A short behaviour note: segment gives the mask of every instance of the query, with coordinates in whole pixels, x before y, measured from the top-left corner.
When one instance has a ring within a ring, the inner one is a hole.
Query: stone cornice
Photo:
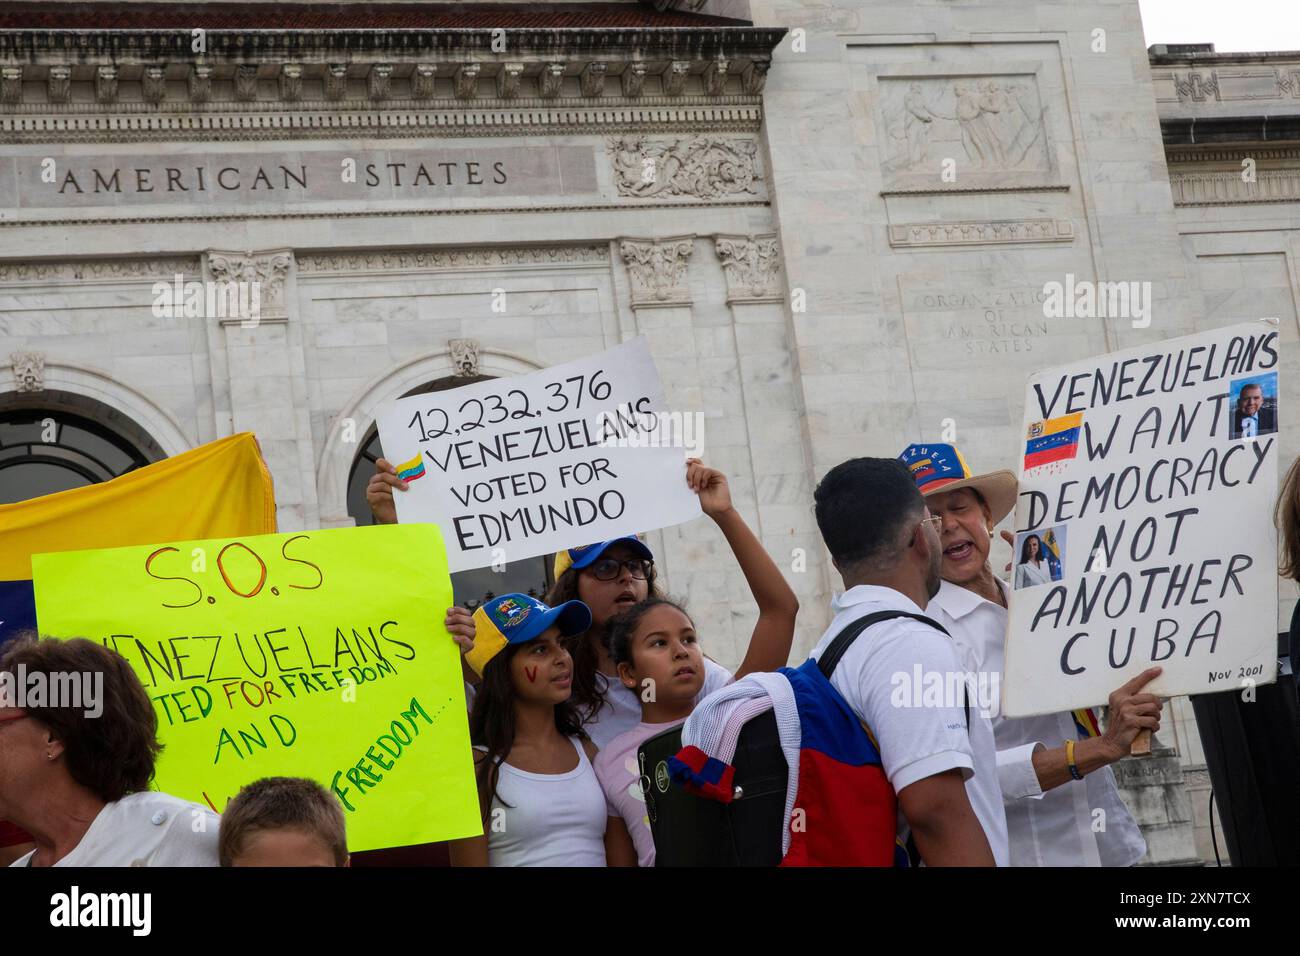
[[[205,30],[206,62],[227,60],[245,63],[268,63],[294,57],[308,62],[367,61],[387,53],[405,60],[426,55],[447,54],[457,58],[466,54],[485,62],[524,61],[561,57],[668,59],[710,59],[718,57],[768,58],[786,33],[785,28],[703,26],[694,27],[555,29],[507,28],[495,29],[273,30]],[[0,31],[0,62],[87,63],[95,62],[142,63],[159,58],[190,63],[199,59],[191,50],[192,39],[190,30],[18,30]],[[499,50],[502,31],[506,37],[506,53]]]
[[[51,142],[250,141],[292,138],[298,140],[353,138],[360,134],[386,138],[516,136],[635,132],[756,132],[763,121],[758,97],[736,96],[714,99],[684,96],[675,98],[655,97],[598,105],[592,101],[570,98],[527,104],[518,99],[479,99],[470,106],[447,102],[397,101],[378,109],[367,103],[298,102],[290,104],[214,104],[188,109],[178,103],[167,109],[139,104],[122,105],[111,113],[70,108],[66,105],[26,106],[7,112],[0,105],[0,134],[7,142]]]

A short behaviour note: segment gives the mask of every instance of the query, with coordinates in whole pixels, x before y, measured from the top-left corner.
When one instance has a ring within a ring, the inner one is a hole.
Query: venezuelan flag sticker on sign
[[[1029,426],[1024,456],[1023,466],[1025,471],[1054,463],[1073,459],[1077,454],[1079,435],[1083,420],[1083,412],[1035,422]]]
[[[421,454],[417,453],[412,459],[397,466],[398,477],[405,482],[413,481],[425,475],[425,468],[423,463]]]

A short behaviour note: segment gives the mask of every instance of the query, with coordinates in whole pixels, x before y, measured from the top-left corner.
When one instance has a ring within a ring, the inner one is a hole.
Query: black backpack
[[[740,731],[733,761],[735,797],[728,805],[691,794],[670,780],[667,761],[681,750],[682,725],[646,739],[637,750],[640,781],[656,850],[655,866],[778,866],[782,860],[788,769],[781,746],[774,712],[770,709],[749,720]],[[860,634],[875,623],[906,616],[949,634],[939,623],[925,616],[903,611],[879,611],[851,622],[832,642],[818,660],[818,667],[828,680],[844,653]],[[969,727],[969,699],[964,706]]]

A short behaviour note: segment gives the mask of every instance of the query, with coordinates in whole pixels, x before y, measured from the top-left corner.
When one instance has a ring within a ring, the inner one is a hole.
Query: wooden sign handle
[[[1152,752],[1151,744],[1152,736],[1152,731],[1144,729],[1140,731],[1131,744],[1130,755],[1135,756],[1150,756]]]

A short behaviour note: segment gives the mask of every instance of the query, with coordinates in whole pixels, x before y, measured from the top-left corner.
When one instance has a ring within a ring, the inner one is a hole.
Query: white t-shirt
[[[1007,827],[997,772],[995,743],[991,724],[972,700],[969,732],[961,696],[937,703],[923,694],[926,675],[937,674],[945,687],[964,687],[964,673],[952,639],[924,623],[899,617],[870,627],[851,644],[832,673],[831,684],[869,728],[878,742],[885,773],[896,793],[919,780],[956,768],[962,770],[970,803],[984,830],[997,865],[1009,864]],[[832,624],[811,653],[817,659],[848,624],[873,612],[891,610],[924,613],[909,598],[891,588],[859,585],[834,598]],[[906,837],[907,828],[900,809],[899,836]]]
[[[164,793],[146,791],[128,795],[104,806],[74,849],[53,865],[64,867],[177,866],[218,867],[218,839],[219,817],[209,809]],[[10,864],[15,867],[26,867],[35,850]]]
[[[584,730],[599,749],[603,749],[616,738],[635,729],[641,722],[642,712],[640,699],[637,693],[616,680],[612,680],[602,673],[597,672],[596,679],[597,689],[604,693],[605,702],[583,725]],[[729,684],[734,677],[731,671],[706,657],[704,661],[705,679],[701,690],[694,699],[695,704],[711,693]]]
[[[604,794],[580,740],[569,738],[578,753],[578,763],[573,770],[559,774],[543,774],[524,771],[502,761],[495,795],[487,822],[489,866],[555,866],[602,867],[606,865],[604,837],[608,814]]]

